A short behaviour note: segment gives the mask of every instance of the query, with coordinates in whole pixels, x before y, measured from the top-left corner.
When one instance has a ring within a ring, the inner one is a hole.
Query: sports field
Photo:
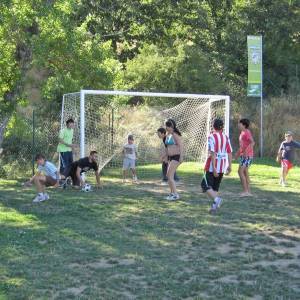
[[[219,213],[212,216],[208,214],[209,203],[197,183],[201,177],[192,166],[185,166],[179,173],[185,183],[179,186],[182,199],[175,202],[168,202],[163,198],[169,190],[155,181],[143,181],[136,185],[105,177],[103,190],[87,193],[71,190],[51,189],[50,194],[51,200],[37,204],[31,203],[35,193],[33,189],[23,189],[17,181],[0,180],[0,299],[231,299],[300,299],[300,289],[300,168],[294,168],[289,177],[289,186],[284,188],[278,185],[278,166],[268,161],[258,161],[250,168],[254,198],[238,198],[241,189],[235,165],[231,176],[224,179],[221,189],[224,202]],[[149,167],[148,171],[159,174],[159,166]],[[187,180],[194,177],[191,185]]]

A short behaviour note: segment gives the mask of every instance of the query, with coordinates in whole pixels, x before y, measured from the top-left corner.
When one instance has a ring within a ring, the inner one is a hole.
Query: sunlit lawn
[[[300,299],[300,168],[292,169],[288,187],[283,188],[278,185],[278,166],[262,160],[251,167],[254,198],[238,198],[241,189],[236,173],[236,164],[232,176],[225,178],[221,187],[224,203],[219,213],[215,217],[208,214],[209,202],[199,189],[201,175],[194,165],[184,165],[179,173],[184,184],[179,186],[182,200],[170,203],[164,199],[168,189],[152,179],[159,174],[159,166],[149,166],[145,175],[140,169],[142,180],[140,184],[122,184],[120,179],[108,177],[117,172],[104,171],[104,190],[87,193],[71,190],[50,189],[51,201],[33,205],[34,189],[21,189],[20,182],[0,180],[0,299],[253,299]]]

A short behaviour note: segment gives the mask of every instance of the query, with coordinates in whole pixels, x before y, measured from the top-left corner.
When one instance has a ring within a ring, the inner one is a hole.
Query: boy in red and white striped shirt
[[[201,185],[203,192],[208,194],[208,196],[214,200],[209,213],[215,213],[220,206],[222,201],[218,194],[219,187],[223,177],[223,173],[229,174],[231,171],[232,153],[232,149],[230,141],[228,137],[223,132],[224,122],[220,119],[215,119],[213,123],[214,132],[208,136],[208,156],[205,165],[205,171]]]

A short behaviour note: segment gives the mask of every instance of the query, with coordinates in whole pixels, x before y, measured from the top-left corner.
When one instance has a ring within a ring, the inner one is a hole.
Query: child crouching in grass
[[[59,174],[58,170],[54,164],[46,160],[45,156],[41,154],[37,154],[35,159],[37,163],[38,169],[38,171],[36,175],[35,175],[28,181],[23,185],[28,186],[32,186],[30,185],[34,184],[37,190],[37,195],[33,200],[34,203],[42,202],[46,200],[49,200],[49,196],[45,191],[46,187],[53,186],[57,187],[59,183]]]

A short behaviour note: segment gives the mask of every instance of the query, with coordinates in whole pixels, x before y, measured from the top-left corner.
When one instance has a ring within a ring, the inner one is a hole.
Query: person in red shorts
[[[250,124],[249,120],[244,118],[239,121],[238,127],[240,131],[239,142],[239,149],[236,154],[235,158],[240,160],[239,165],[238,172],[243,189],[243,192],[239,195],[242,197],[251,197],[252,195],[250,189],[249,168],[253,160],[254,153],[253,148],[255,144],[251,133],[249,129]]]
[[[282,186],[286,186],[286,178],[289,171],[293,166],[293,162],[295,154],[295,150],[296,148],[300,148],[300,143],[293,140],[293,134],[290,130],[285,133],[285,141],[282,142],[279,148],[277,156],[277,162],[281,162],[281,171],[280,182],[279,182]]]

